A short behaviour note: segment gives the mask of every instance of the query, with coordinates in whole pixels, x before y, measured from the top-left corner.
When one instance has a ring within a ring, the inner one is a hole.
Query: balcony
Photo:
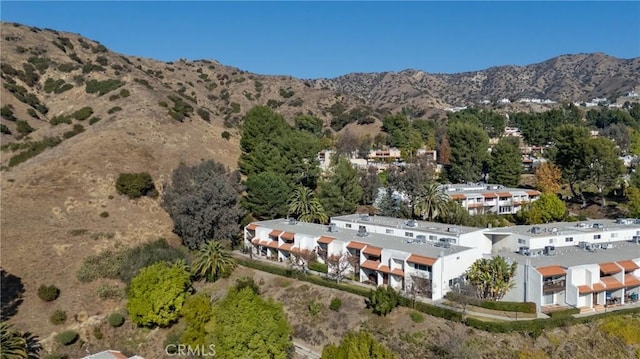
[[[566,286],[566,280],[564,279],[557,279],[559,280],[554,280],[544,281],[543,284],[543,293],[557,292],[565,290]]]

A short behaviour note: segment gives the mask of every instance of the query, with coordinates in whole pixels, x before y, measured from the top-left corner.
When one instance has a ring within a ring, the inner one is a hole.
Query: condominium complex
[[[493,213],[496,214],[514,214],[521,210],[524,205],[538,199],[540,195],[539,191],[514,188],[508,188],[498,185],[479,183],[471,183],[469,184],[453,184],[443,185],[442,189],[450,198],[458,203],[472,215]]]
[[[329,226],[282,219],[251,223],[245,229],[245,244],[253,253],[278,261],[287,262],[303,253],[316,253],[319,262],[329,263],[329,274],[335,272],[336,258],[342,258],[349,263],[345,271],[352,273],[355,280],[375,286],[386,285],[408,293],[415,292],[433,300],[440,300],[447,292],[458,289],[466,271],[477,259],[498,255],[519,263],[514,288],[505,296],[505,300],[536,302],[540,308],[548,305],[573,306],[589,309],[612,302],[623,304],[638,297],[640,290],[640,221],[635,220],[568,222],[534,226],[517,226],[497,228],[477,228],[369,215],[354,214],[332,218]]]

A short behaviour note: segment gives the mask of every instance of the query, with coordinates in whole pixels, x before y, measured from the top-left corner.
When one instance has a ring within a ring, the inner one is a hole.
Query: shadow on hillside
[[[15,315],[23,301],[23,297],[25,290],[22,280],[18,277],[9,273],[4,270],[0,270],[1,274],[0,297],[0,320],[4,321]]]

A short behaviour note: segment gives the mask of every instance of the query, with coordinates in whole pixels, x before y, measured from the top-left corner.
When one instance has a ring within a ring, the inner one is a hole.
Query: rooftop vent
[[[328,226],[328,232],[338,232],[338,230],[335,223],[330,223]]]
[[[541,227],[535,226],[531,228],[531,233],[533,234],[537,234],[541,233]]]
[[[409,227],[417,227],[417,223],[416,221],[412,219],[412,220],[407,221],[406,225]]]
[[[447,230],[447,232],[454,233],[459,233],[459,229],[455,227],[448,227]]]
[[[288,220],[288,224],[291,225],[295,225],[297,224],[297,220],[294,218],[289,218]]]
[[[364,237],[368,236],[368,233],[365,227],[363,226],[361,226],[358,231],[356,235],[360,237]]]
[[[366,221],[370,221],[370,217],[369,214],[360,214],[359,218],[361,219],[359,220]]]
[[[556,254],[555,247],[556,246],[545,246],[544,251],[544,255],[551,256]]]
[[[593,226],[593,228],[602,229],[604,229],[604,224],[600,223],[594,223]]]
[[[426,243],[427,238],[426,237],[425,235],[417,235],[416,238],[415,242],[422,243]]]
[[[518,252],[519,254],[527,256],[529,255],[529,247],[523,246],[521,247],[519,247]]]

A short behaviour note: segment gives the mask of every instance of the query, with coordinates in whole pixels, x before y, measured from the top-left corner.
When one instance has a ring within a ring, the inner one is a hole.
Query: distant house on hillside
[[[94,354],[89,355],[82,358],[80,359],[144,359],[143,357],[136,355],[129,357],[125,355],[119,351],[113,350],[108,350]]]

